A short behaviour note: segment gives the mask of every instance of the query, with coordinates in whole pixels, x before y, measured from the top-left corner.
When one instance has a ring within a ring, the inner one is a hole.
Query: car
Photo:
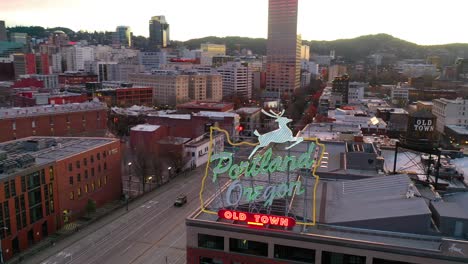
[[[179,207],[185,205],[183,204],[187,203],[187,196],[183,194],[182,194],[178,196],[177,195],[176,201],[175,199],[174,206],[175,206]]]

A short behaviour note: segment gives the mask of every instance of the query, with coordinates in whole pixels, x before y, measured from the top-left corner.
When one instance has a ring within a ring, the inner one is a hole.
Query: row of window
[[[70,176],[69,179],[69,184],[72,185],[74,184],[74,176]],[[84,173],[84,178],[85,180],[89,178],[88,170],[85,170]],[[81,173],[78,173],[76,177],[77,182],[81,182]],[[91,175],[91,177],[94,177],[95,175],[95,171],[94,167],[90,169]],[[103,170],[106,171],[107,171],[107,164],[105,161],[103,164]],[[100,163],[97,167],[98,174],[99,173],[101,173],[101,165]]]
[[[49,116],[49,123],[50,125],[54,125],[54,118],[53,116]],[[31,126],[32,128],[36,128],[36,120],[32,120],[31,122]],[[13,121],[12,124],[12,129],[15,130],[16,130],[16,121]],[[70,123],[70,120],[69,116],[66,116],[66,122],[69,123]],[[100,114],[98,111],[97,116],[97,120],[100,120]],[[85,115],[82,115],[82,121],[86,121]]]
[[[316,250],[275,244],[273,255],[275,259],[287,260],[291,261],[307,263],[315,263],[316,254]],[[268,257],[268,243],[242,239],[230,238],[229,241],[229,251],[232,252],[257,256],[264,257]],[[362,256],[323,251],[322,252],[322,264],[340,264],[344,263],[351,264],[366,264],[366,257]],[[202,234],[198,234],[198,247],[224,251],[224,237]],[[410,263],[373,258],[373,264],[410,264]],[[200,263],[210,263],[223,264],[222,260],[214,258],[200,257]]]
[[[75,163],[75,166],[78,170],[81,166],[81,161],[79,160],[78,159]],[[73,171],[73,163],[69,163],[68,165],[68,169],[70,172]],[[83,158],[83,165],[86,166],[88,165],[88,160],[87,158]],[[96,156],[96,158],[98,161],[101,160],[101,153],[97,153]],[[107,157],[107,151],[103,151],[102,153],[102,157],[105,158]],[[90,162],[93,163],[94,163],[94,155],[91,155],[90,158]]]
[[[92,192],[96,190],[96,186],[95,181],[93,181],[92,180],[91,185],[90,189],[88,184],[85,184],[84,186],[84,193]],[[104,177],[102,182],[100,177],[98,180],[97,181],[97,188],[101,188],[102,186],[107,184],[107,175],[105,176]],[[82,194],[82,190],[81,186],[77,188],[76,193],[77,199],[81,198]],[[75,192],[73,191],[72,190],[69,194],[69,198],[70,200],[74,200],[75,198]]]

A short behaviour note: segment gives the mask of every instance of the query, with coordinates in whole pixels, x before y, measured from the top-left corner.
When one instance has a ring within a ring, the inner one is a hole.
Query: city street
[[[129,212],[125,213],[123,208],[109,216],[81,231],[73,235],[77,241],[62,249],[59,244],[55,246],[55,252],[50,249],[49,256],[37,256],[43,258],[32,260],[36,263],[48,264],[73,263],[79,264],[84,263],[169,263],[186,263],[185,247],[186,243],[185,222],[186,216],[195,210],[199,205],[198,199],[204,167],[202,166],[184,175],[179,176],[167,184],[147,195],[142,199],[130,204]],[[173,203],[178,194],[187,194],[188,203],[181,207],[174,207]]]

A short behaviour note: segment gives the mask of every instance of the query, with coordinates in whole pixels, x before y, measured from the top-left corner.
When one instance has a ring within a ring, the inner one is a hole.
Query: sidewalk
[[[53,234],[52,234],[15,256],[6,263],[10,264],[25,263],[39,264],[43,260],[55,254],[60,254],[60,252],[81,239],[98,230],[103,226],[126,214],[126,202],[119,200],[107,204],[99,208],[90,216],[91,220],[78,220],[67,225]],[[191,174],[187,172],[170,179],[162,185],[130,200],[129,207],[129,211],[140,206],[149,200],[159,192],[163,192],[167,188],[171,188],[171,184],[178,179],[182,180]],[[190,171],[194,173],[195,171]]]
[[[96,209],[96,212],[89,216],[89,220],[81,219],[66,225],[61,229],[38,242],[24,251],[16,255],[5,263],[27,263],[30,258],[34,256],[40,252],[45,252],[48,248],[55,247],[57,243],[71,236],[79,231],[83,228],[86,227],[110,214],[118,209],[123,207],[126,203],[120,200],[108,203],[101,207]]]

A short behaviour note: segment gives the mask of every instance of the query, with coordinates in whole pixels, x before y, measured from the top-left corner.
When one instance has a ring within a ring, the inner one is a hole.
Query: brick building
[[[234,107],[234,103],[223,102],[219,102],[199,101],[193,101],[185,103],[176,105],[178,112],[183,113],[188,113],[204,111],[226,112],[228,112],[233,111]]]
[[[3,255],[6,260],[36,243],[45,237],[55,232],[66,224],[85,214],[86,205],[90,199],[96,202],[97,208],[105,203],[119,198],[121,194],[120,143],[117,139],[105,138],[65,138],[43,137],[30,137],[24,139],[11,141],[0,144],[0,202],[1,206],[0,215],[0,225],[7,228],[0,231]]]
[[[239,114],[228,112],[218,112],[200,111],[199,113],[189,114],[176,114],[154,115],[149,115],[146,119],[149,124],[169,127],[168,135],[175,137],[190,138],[195,138],[209,131],[209,126],[216,125],[221,128],[227,130],[232,138],[238,137],[238,132],[236,128],[239,126]]]
[[[2,127],[2,133],[0,133],[0,142],[7,141],[32,136],[77,136],[82,135],[93,136],[104,135],[107,129],[106,123],[107,121],[107,108],[104,104],[97,102],[85,102],[87,103],[75,104],[38,106],[23,108],[9,108],[0,110],[0,127]]]
[[[95,95],[102,101],[106,102],[108,106],[125,106],[140,105],[153,106],[153,88],[149,87],[127,87],[125,88],[107,88],[96,91]]]
[[[95,74],[82,72],[66,72],[68,73],[59,74],[59,84],[67,84],[72,85],[85,84],[89,82],[97,82],[99,77]]]

